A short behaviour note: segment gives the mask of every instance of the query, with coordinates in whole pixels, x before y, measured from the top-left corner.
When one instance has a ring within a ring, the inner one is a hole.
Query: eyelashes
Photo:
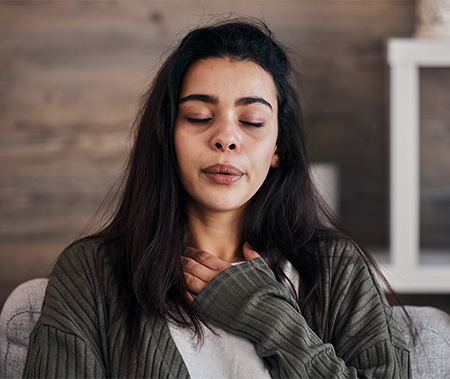
[[[188,122],[192,123],[193,124],[205,124],[212,120],[212,118],[188,118],[190,117],[186,118]]]
[[[243,124],[248,126],[257,127],[261,127],[265,124],[261,123],[255,123],[244,121],[239,121]]]
[[[206,124],[211,121],[212,121],[212,118],[194,118],[186,117],[187,121],[192,124]],[[240,121],[240,123],[246,126],[255,127],[260,127],[264,126],[264,123],[260,122],[256,123],[245,121]]]

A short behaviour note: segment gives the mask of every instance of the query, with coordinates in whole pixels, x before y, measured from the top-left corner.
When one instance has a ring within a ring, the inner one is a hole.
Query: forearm
[[[348,378],[365,377],[400,377],[397,366],[382,362],[384,359],[376,356],[378,342],[388,349],[387,354],[396,357],[395,349],[381,341],[376,342],[367,350],[367,354],[373,357],[374,363],[364,361],[364,368],[348,367],[345,361],[337,356],[332,345],[324,342],[313,332],[302,315],[298,306],[285,287],[278,283],[270,269],[260,258],[225,271],[205,288],[197,298],[196,303],[217,325],[230,332],[248,339],[255,345],[258,355],[264,358],[273,377],[319,377]],[[387,362],[390,357],[385,357]]]

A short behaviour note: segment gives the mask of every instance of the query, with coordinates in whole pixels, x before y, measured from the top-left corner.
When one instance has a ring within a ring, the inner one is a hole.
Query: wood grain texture
[[[385,57],[385,42],[389,37],[410,37],[414,27],[415,1],[140,1],[0,2],[0,267],[0,302],[12,287],[25,279],[45,274],[60,250],[81,232],[114,182],[120,177],[130,146],[130,133],[140,97],[169,48],[190,28],[210,19],[209,15],[229,13],[264,18],[280,40],[289,47],[303,81],[301,98],[308,135],[308,148],[314,160],[336,162],[340,171],[341,215],[350,229],[366,244],[381,245],[388,243],[388,114],[388,68]],[[423,80],[439,81],[446,73],[438,73],[436,78]]]

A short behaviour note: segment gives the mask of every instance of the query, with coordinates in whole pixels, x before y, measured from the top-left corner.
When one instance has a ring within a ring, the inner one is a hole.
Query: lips
[[[231,165],[216,164],[206,168],[202,171],[207,178],[218,184],[231,184],[241,179],[244,174],[241,170]]]

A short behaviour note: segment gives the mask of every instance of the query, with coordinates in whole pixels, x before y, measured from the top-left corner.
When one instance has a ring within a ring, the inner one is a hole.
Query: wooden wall
[[[388,242],[388,69],[385,57],[385,43],[389,37],[410,37],[414,28],[415,1],[357,1],[85,1],[55,2],[26,1],[0,2],[0,304],[15,285],[29,278],[46,275],[61,249],[81,232],[114,182],[119,178],[128,152],[130,131],[139,97],[165,53],[188,28],[209,19],[208,15],[232,12],[242,15],[263,17],[284,43],[292,49],[296,64],[304,78],[302,97],[308,134],[308,148],[314,160],[336,162],[340,172],[341,214],[345,222],[364,243],[385,246]],[[449,74],[443,71],[429,80],[435,81]]]

